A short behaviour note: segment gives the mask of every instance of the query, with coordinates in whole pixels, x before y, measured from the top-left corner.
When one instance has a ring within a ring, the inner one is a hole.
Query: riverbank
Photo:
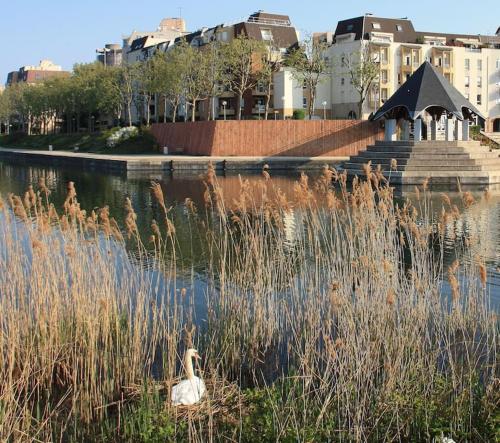
[[[61,151],[48,151],[29,149],[19,149],[0,147],[0,159],[17,164],[34,164],[56,166],[68,166],[79,167],[92,170],[126,172],[191,172],[206,171],[210,163],[217,171],[244,171],[261,170],[267,166],[270,170],[321,170],[325,164],[334,167],[339,165],[349,157],[240,157],[220,156],[214,157],[206,156],[166,155],[129,155],[88,153]]]
[[[101,154],[107,154],[112,152],[114,154],[155,154],[159,152],[157,143],[154,137],[148,129],[140,129],[138,135],[132,138],[123,141],[112,148],[107,147],[106,141],[119,128],[115,128],[100,132],[88,133],[88,132],[69,134],[63,133],[44,135],[27,135],[23,133],[16,133],[9,135],[4,135],[0,136],[0,146],[8,148],[45,151],[49,149],[49,145],[53,147],[54,151],[74,151],[76,146],[79,152],[85,152]]]

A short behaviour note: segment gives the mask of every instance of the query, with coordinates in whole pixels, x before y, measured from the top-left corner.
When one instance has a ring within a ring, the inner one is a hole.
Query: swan
[[[183,380],[172,388],[172,394],[171,398],[173,406],[184,405],[192,405],[198,403],[202,398],[205,393],[206,389],[204,381],[200,378],[194,375],[194,372],[192,358],[201,359],[196,349],[188,349],[184,357],[185,370],[187,379]]]

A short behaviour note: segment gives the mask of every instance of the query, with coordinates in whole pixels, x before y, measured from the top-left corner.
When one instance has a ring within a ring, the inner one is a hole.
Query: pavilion
[[[478,109],[473,105],[434,67],[427,60],[415,72],[383,105],[373,116],[371,120],[385,119],[385,141],[394,141],[398,140],[397,129],[399,121],[401,129],[399,140],[410,140],[410,122],[414,123],[414,140],[418,142],[424,140],[424,134],[430,134],[426,140],[437,140],[438,122],[444,114],[448,117],[445,122],[445,141],[469,141],[469,122],[476,116],[484,121],[484,117]],[[424,131],[424,126],[430,122],[430,131]]]

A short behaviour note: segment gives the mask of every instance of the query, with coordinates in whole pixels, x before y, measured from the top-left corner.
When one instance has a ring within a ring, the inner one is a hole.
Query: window
[[[496,64],[496,69],[499,69],[500,71],[500,59],[497,59]]]
[[[470,85],[470,78],[469,76],[465,76],[465,87],[469,87]]]
[[[376,22],[372,23],[372,25],[373,29],[380,30],[381,28],[381,27],[380,23],[377,23]]]
[[[272,41],[273,39],[273,35],[271,30],[269,29],[261,29],[261,35],[263,40],[268,41]]]
[[[305,97],[303,97],[303,108],[306,109],[307,107],[307,98]]]
[[[481,87],[482,85],[482,78],[483,77],[479,76],[477,78],[477,87]]]
[[[342,86],[345,85],[345,78],[341,78],[341,84]]]
[[[381,82],[383,83],[387,83],[388,78],[388,74],[386,70],[382,70],[381,73]]]
[[[465,59],[465,67],[464,65],[466,71],[470,70],[470,59]]]
[[[353,31],[354,27],[354,26],[353,24],[349,24],[348,26],[347,24],[347,31],[349,32]]]
[[[482,103],[482,96],[483,95],[479,94],[477,96],[477,105],[481,105]]]
[[[479,59],[477,61],[477,70],[480,71],[482,70],[482,61],[483,60]]]
[[[396,24],[396,28],[398,32],[402,32],[403,30],[403,29],[402,25],[398,24],[397,26]]]
[[[405,57],[405,64],[406,66],[410,66],[411,64],[411,56],[409,55]]]
[[[242,98],[240,102],[240,108],[243,109],[244,109],[245,105],[245,100]]]

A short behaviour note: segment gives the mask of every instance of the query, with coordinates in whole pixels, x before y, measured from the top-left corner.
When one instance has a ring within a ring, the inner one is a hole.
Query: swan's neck
[[[186,354],[185,361],[185,367],[186,375],[188,379],[192,379],[195,377],[192,360],[191,356],[187,355]]]

